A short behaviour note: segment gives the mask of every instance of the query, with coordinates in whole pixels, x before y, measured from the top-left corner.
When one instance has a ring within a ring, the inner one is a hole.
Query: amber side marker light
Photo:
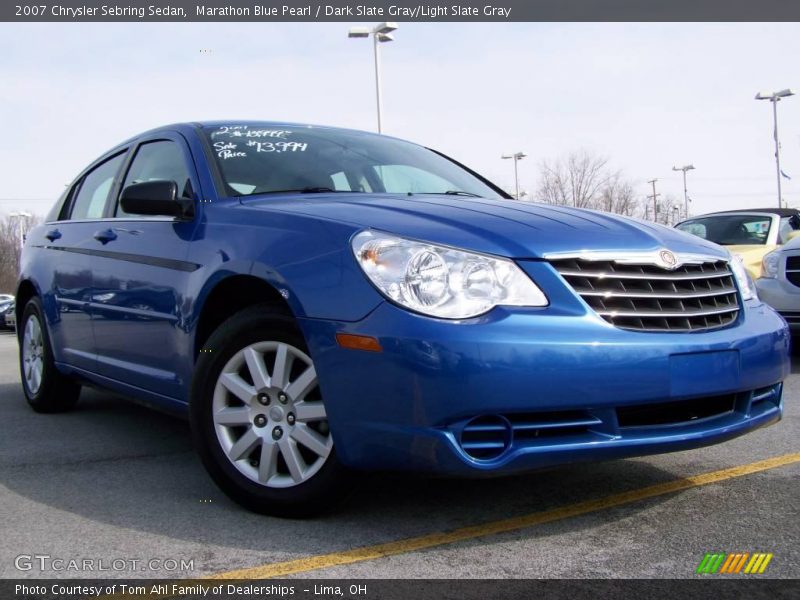
[[[382,352],[382,348],[378,340],[374,337],[368,336],[349,334],[337,333],[336,338],[337,342],[341,347],[351,349],[372,352]]]

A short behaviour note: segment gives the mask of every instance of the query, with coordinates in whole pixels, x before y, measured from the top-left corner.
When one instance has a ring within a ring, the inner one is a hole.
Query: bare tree
[[[632,184],[623,177],[621,171],[610,169],[608,158],[594,155],[584,150],[550,161],[542,161],[540,168],[540,182],[536,195],[538,201],[553,204],[601,210],[631,216],[642,215],[641,201],[636,199]]]
[[[605,186],[601,189],[600,194],[599,201],[595,207],[604,211],[629,216],[637,216],[641,209],[641,202],[636,199],[633,187],[631,183],[623,178],[620,172],[616,172],[609,179]]]
[[[22,241],[20,237],[20,217],[2,216],[0,220],[0,293],[14,293],[18,275]],[[40,217],[35,217],[23,219],[22,235],[25,236],[29,230],[41,221]]]
[[[579,208],[593,208],[601,191],[607,184],[613,173],[609,173],[607,167],[608,159],[593,155],[585,151],[574,152],[563,158],[550,161],[543,161],[540,168],[541,181],[537,195],[539,200],[547,203],[572,206]]]

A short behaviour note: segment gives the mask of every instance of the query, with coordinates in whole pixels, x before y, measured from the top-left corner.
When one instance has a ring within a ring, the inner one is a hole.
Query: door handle
[[[93,237],[104,244],[113,240],[117,239],[117,233],[112,229],[107,229],[96,232]]]
[[[60,238],[62,235],[58,229],[54,229],[49,231],[45,234],[45,237],[51,242],[56,240]]]

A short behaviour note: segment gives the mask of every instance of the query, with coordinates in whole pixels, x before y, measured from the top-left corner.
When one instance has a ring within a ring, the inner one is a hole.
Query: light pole
[[[500,157],[503,159],[513,159],[514,163],[515,189],[515,199],[519,200],[520,196],[519,190],[518,171],[518,161],[528,156],[522,152],[517,152],[517,153],[506,155],[505,154]]]
[[[684,198],[685,202],[685,218],[688,218],[689,214],[688,201],[689,201],[687,187],[687,183],[686,174],[688,170],[693,170],[696,168],[691,164],[680,167],[673,166],[672,169],[674,171],[682,171],[683,173]]]
[[[656,192],[656,185],[657,179],[654,179],[647,182],[652,185],[653,192],[652,196],[648,195],[647,198],[653,200],[654,215],[653,219],[655,223],[658,223],[658,208],[657,201],[658,197],[662,194]]]
[[[777,110],[777,104],[782,98],[794,95],[794,92],[790,89],[786,89],[775,92],[769,93],[759,92],[754,98],[758,100],[768,100],[772,103],[773,111],[774,134],[775,148],[776,170],[777,181],[778,203],[779,208],[783,206],[782,200],[781,185],[780,152],[780,148],[778,131]]]
[[[18,232],[20,244],[20,248],[24,247],[25,229],[25,224],[29,218],[33,218],[31,214],[23,211],[13,212],[8,216],[18,219]]]
[[[349,38],[368,38],[371,34],[373,38],[375,74],[377,112],[378,133],[382,133],[382,102],[381,79],[381,73],[379,51],[379,43],[393,42],[394,38],[392,32],[398,29],[398,25],[393,22],[383,22],[371,29],[364,27],[354,27],[349,30],[348,35]]]

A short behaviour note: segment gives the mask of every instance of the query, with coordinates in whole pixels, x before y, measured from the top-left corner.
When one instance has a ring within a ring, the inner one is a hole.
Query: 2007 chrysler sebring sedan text
[[[147,132],[114,148],[82,172],[25,244],[16,305],[24,392],[35,411],[52,412],[72,408],[83,383],[100,385],[161,408],[189,414],[195,443],[209,474],[228,495],[250,509],[281,515],[309,514],[329,507],[359,469],[408,469],[458,475],[509,473],[568,462],[658,453],[714,444],[781,419],[782,381],[788,372],[789,334],[784,320],[759,300],[742,265],[723,248],[679,231],[608,214],[518,202],[468,168],[434,151],[405,141],[354,131],[276,122],[178,124]]]

